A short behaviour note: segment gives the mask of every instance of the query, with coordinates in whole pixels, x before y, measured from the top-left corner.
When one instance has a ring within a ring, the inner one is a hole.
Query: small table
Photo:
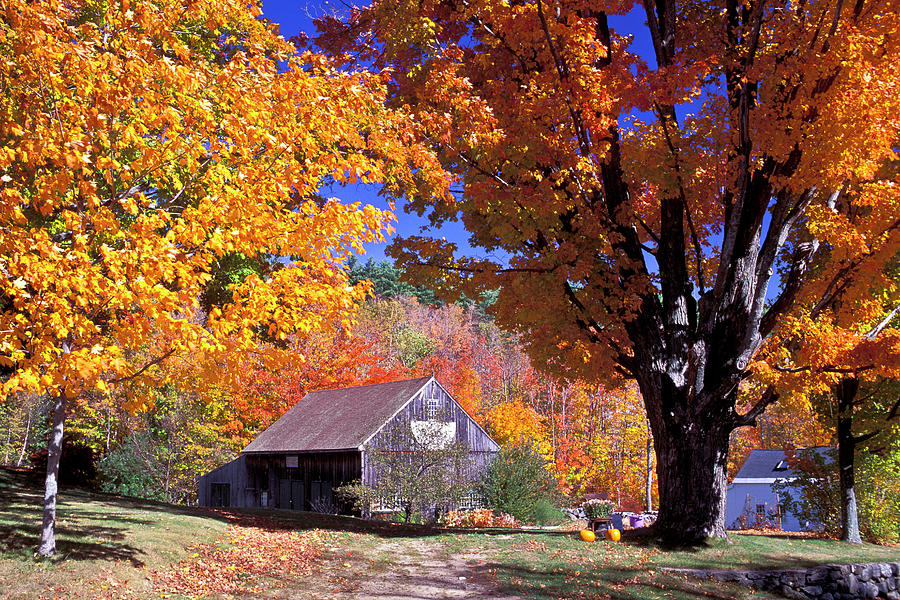
[[[609,517],[604,517],[600,518],[588,518],[588,529],[596,533],[598,529],[601,530],[606,530],[612,528],[612,519]]]

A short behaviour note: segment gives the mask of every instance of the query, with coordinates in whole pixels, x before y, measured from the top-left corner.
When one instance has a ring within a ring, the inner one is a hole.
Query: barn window
[[[782,460],[778,462],[778,463],[774,468],[775,471],[783,471],[788,469],[788,466],[786,460]]]
[[[285,464],[286,468],[298,468],[298,456],[285,456]]]
[[[426,407],[425,416],[426,420],[433,420],[437,419],[439,413],[441,408],[441,400],[438,398],[429,398],[426,403]]]

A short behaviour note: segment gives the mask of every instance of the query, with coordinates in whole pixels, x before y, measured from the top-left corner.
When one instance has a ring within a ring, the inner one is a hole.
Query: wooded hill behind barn
[[[462,408],[433,376],[380,384],[311,392],[249,444],[237,459],[199,478],[198,501],[201,506],[222,507],[265,507],[299,510],[315,510],[337,505],[332,490],[346,483],[361,480],[364,485],[374,485],[379,475],[370,458],[374,449],[411,452],[411,448],[388,448],[396,443],[396,435],[391,439],[388,434],[400,427],[417,436],[417,424],[424,422],[440,423],[441,430],[468,448],[469,469],[482,470],[499,450],[499,446]]]

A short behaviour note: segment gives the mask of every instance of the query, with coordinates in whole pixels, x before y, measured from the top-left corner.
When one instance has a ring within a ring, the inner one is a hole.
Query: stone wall
[[[752,587],[779,593],[789,599],[851,600],[880,598],[890,600],[900,600],[900,562],[871,564],[839,564],[825,565],[802,570],[757,570],[741,571],[674,569],[670,570],[724,582],[733,582]]]

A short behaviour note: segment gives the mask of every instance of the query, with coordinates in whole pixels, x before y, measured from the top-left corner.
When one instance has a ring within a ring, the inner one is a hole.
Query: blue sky
[[[263,16],[279,25],[281,34],[286,38],[305,32],[312,35],[316,32],[311,20],[321,15],[334,12],[334,7],[343,7],[339,1],[330,3],[318,1],[307,2],[294,0],[263,0]],[[610,26],[620,33],[633,33],[635,38],[632,48],[654,65],[652,46],[649,35],[644,25],[645,19],[642,8],[638,6],[625,17],[610,17]],[[323,190],[324,195],[340,198],[343,202],[363,202],[387,209],[387,202],[378,196],[378,187],[360,185],[355,186],[338,186]],[[471,248],[467,243],[468,235],[461,223],[446,223],[437,231],[430,234],[455,242],[468,255],[483,255],[483,251]],[[420,234],[428,219],[404,212],[401,206],[397,206],[395,212],[397,220],[393,225],[397,232],[395,235],[406,236]],[[367,255],[362,258],[384,259],[385,244],[367,244]]]

